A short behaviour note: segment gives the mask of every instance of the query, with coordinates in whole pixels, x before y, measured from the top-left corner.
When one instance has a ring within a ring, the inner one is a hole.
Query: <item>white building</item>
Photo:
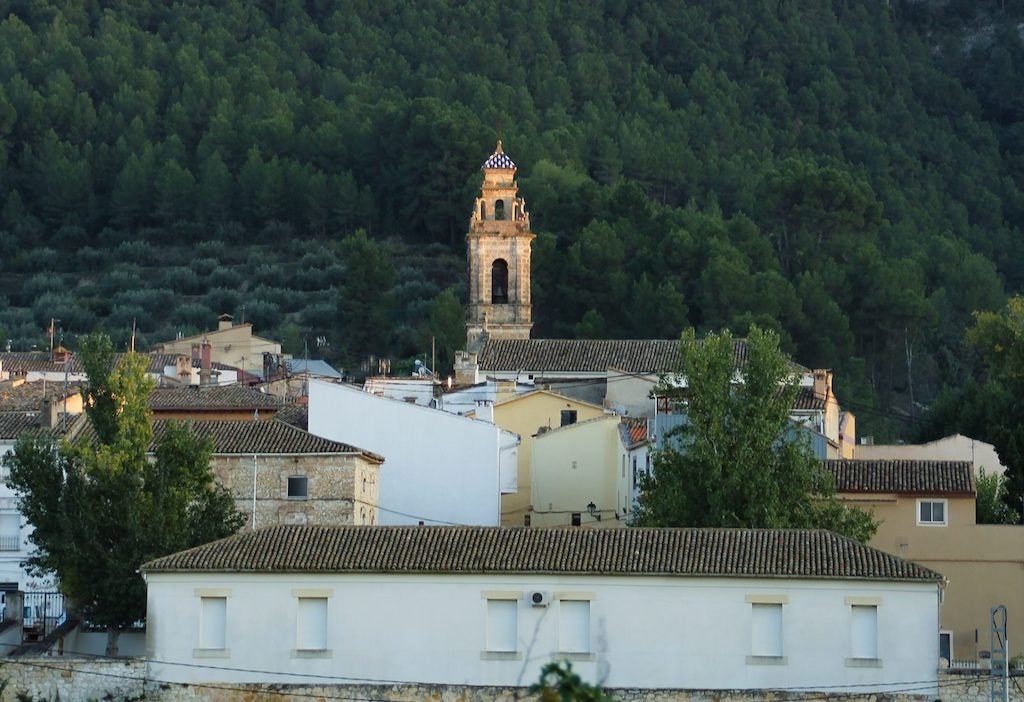
[[[516,492],[518,436],[501,429],[482,416],[494,407],[480,404],[476,420],[407,402],[380,397],[345,385],[312,379],[309,384],[309,432],[328,439],[354,444],[385,458],[379,492],[380,521],[384,524],[443,524],[498,525],[500,521],[500,495]]]
[[[934,696],[937,689],[939,574],[826,531],[794,530],[623,529],[619,530],[452,527],[315,527],[281,526],[241,534],[143,565],[148,587],[147,651],[150,678],[180,683],[413,683],[525,686],[537,680],[544,663],[568,659],[584,680],[600,682],[607,688],[761,689],[884,693],[910,689],[916,694]]]

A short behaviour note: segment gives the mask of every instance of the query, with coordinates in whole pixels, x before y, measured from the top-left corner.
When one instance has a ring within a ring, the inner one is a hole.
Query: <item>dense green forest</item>
[[[1024,286],[1024,50],[1021,3],[960,0],[685,2],[649,0],[530,2],[515,6],[445,0],[158,2],[154,0],[0,0],[0,325],[16,351],[42,344],[52,317],[69,337],[102,326],[122,345],[135,319],[144,343],[212,327],[219,312],[233,312],[299,354],[318,336],[330,345],[309,351],[355,367],[369,353],[399,359],[425,353],[436,336],[443,357],[460,343],[465,283],[464,235],[482,164],[499,136],[514,160],[537,236],[534,254],[535,336],[675,337],[685,326],[743,334],[752,322],[776,330],[800,364],[835,369],[840,399],[858,413],[860,433],[907,434],[944,384],[955,385],[978,370],[962,339],[974,310],[996,310]]]

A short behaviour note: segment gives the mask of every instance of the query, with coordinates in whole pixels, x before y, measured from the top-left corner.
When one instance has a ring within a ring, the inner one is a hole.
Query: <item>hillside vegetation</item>
[[[16,350],[42,343],[53,316],[69,336],[103,326],[123,344],[134,319],[147,342],[213,327],[217,312],[233,312],[297,353],[319,336],[330,345],[309,352],[353,364],[370,354],[404,358],[428,352],[432,335],[445,355],[459,343],[465,270],[463,238],[482,163],[500,136],[513,159],[538,237],[534,254],[535,336],[674,337],[686,326],[744,334],[751,322],[780,331],[786,349],[803,365],[835,368],[841,400],[859,413],[861,432],[903,432],[944,383],[956,383],[974,368],[961,343],[973,309],[998,309],[1024,282],[1021,224],[1024,217],[1024,50],[1016,19],[998,2],[792,0],[673,3],[644,0],[526,2],[512,8],[483,2],[278,0],[272,3],[0,0],[0,323]]]

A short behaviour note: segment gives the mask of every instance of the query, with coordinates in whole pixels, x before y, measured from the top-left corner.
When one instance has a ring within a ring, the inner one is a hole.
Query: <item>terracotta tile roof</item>
[[[33,433],[41,431],[38,414],[19,412],[2,412],[0,415],[0,440],[14,441],[27,433]]]
[[[477,358],[481,371],[504,372],[541,372],[550,374],[580,372],[603,373],[612,368],[632,373],[656,373],[681,369],[681,358],[678,339],[662,340],[632,340],[505,339],[487,341]],[[737,339],[734,343],[734,358],[738,367],[745,364],[747,351],[745,340]]]
[[[3,371],[16,374],[22,374],[30,372],[44,372],[65,373],[65,363],[55,363],[50,353],[44,352],[8,352],[0,353],[0,363]],[[71,353],[66,367],[69,373],[84,373],[80,359],[76,354]]]
[[[623,417],[620,424],[624,445],[630,448],[643,443],[648,439],[648,431],[647,420],[644,418],[633,418]]]
[[[487,527],[278,526],[247,532],[144,564],[144,571],[189,571],[510,574],[646,575],[937,581],[942,576],[926,568],[824,530],[662,529],[542,529]]]
[[[215,454],[329,454],[338,453],[349,454],[356,453],[377,461],[383,461],[382,457],[351,445],[322,438],[282,422],[272,421],[226,420],[192,421],[193,430],[199,435],[213,440]],[[154,443],[151,449],[155,449],[155,443],[166,430],[168,420],[154,420]]]
[[[972,463],[964,461],[905,460],[852,460],[832,459],[825,461],[825,467],[834,476],[837,491],[851,493],[886,493],[932,495],[942,494],[967,496],[976,494]]]
[[[826,405],[825,398],[815,394],[812,388],[800,386],[797,391],[793,406],[794,410],[824,411]]]
[[[0,382],[0,412],[33,412],[41,409],[44,396],[55,401],[63,401],[64,395],[64,388],[63,383],[52,382],[46,383],[41,381],[29,382],[20,382],[16,385],[11,381]],[[69,383],[68,398],[81,392],[78,382]]]
[[[308,431],[308,406],[295,403],[288,403],[274,414],[274,420],[288,424],[304,431]]]
[[[273,420],[262,421],[242,420],[189,420],[195,432],[200,436],[211,439],[215,454],[241,455],[262,454],[300,455],[307,454],[358,454],[377,463],[385,461],[380,455],[343,443],[322,438],[287,424]],[[75,441],[88,443],[97,441],[95,430],[86,420],[75,433]],[[149,447],[150,452],[155,451],[159,438],[166,432],[168,423],[175,420],[153,420],[153,438]]]
[[[226,385],[220,386],[213,385],[207,386],[158,387],[152,390],[149,405],[153,411],[188,410],[251,410],[264,409],[275,410],[280,408],[283,404],[279,398],[245,386],[237,385]]]
[[[0,361],[3,371],[18,374],[22,374],[30,372],[42,372],[65,373],[65,364],[54,362],[49,352],[5,352],[0,354]],[[148,372],[163,374],[165,367],[176,365],[176,360],[180,354],[150,353],[142,355],[149,356],[150,362]],[[79,356],[73,352],[68,356],[67,372],[80,374],[85,372]],[[236,370],[234,367],[213,362],[212,367],[219,370]],[[120,360],[125,354],[117,353],[114,360]]]

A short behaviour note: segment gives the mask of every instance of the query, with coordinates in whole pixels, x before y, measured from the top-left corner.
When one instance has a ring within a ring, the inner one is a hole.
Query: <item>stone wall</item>
[[[226,487],[235,499],[237,509],[252,521],[252,504],[254,460],[256,477],[256,522],[258,527],[285,524],[345,525],[377,522],[378,481],[379,465],[367,459],[348,454],[326,455],[277,455],[218,455],[213,456],[211,467],[218,480]],[[288,499],[287,490],[289,476],[307,476],[309,493],[307,499]],[[354,509],[354,503],[358,504],[363,509]]]
[[[249,702],[267,694],[273,694],[274,699],[299,702],[320,698],[378,700],[382,702],[517,702],[530,699],[522,688],[475,687],[427,685],[357,685],[335,686],[196,684],[170,684],[147,680],[145,660],[139,659],[86,659],[43,656],[11,658],[0,660],[0,702],[58,700],[106,700],[110,702],[193,702],[198,699],[219,702]],[[829,690],[828,700],[856,702],[930,702],[936,698],[945,702],[987,702],[989,698],[989,678],[979,674],[940,673],[938,697],[910,692],[906,694],[845,694]],[[759,699],[791,702],[822,700],[822,692],[702,691],[619,689],[609,691],[615,699],[627,702],[754,702]],[[1024,702],[1024,677],[1018,677],[1019,689],[1011,681],[1010,700]]]

